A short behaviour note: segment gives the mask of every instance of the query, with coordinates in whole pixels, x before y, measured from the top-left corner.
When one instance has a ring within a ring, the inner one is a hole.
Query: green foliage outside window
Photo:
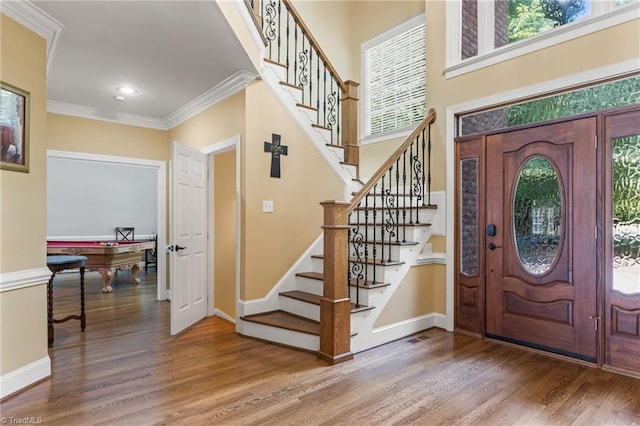
[[[613,188],[614,200],[613,215],[616,222],[640,224],[640,136],[632,136],[614,139],[613,148]]]
[[[509,0],[509,19],[508,23],[509,39],[510,43],[531,37],[539,33],[553,28],[579,19],[585,16],[588,9],[586,0]]]
[[[506,108],[508,127],[538,122],[590,112],[600,111],[622,106],[640,104],[640,77],[631,78],[558,95],[552,97],[535,100]]]
[[[509,1],[509,20],[508,24],[509,38],[510,43],[528,38],[541,32],[554,28],[555,24],[553,20],[546,18],[540,0],[515,0]]]

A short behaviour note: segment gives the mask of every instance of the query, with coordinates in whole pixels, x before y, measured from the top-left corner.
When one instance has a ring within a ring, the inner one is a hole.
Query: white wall
[[[148,237],[152,234],[157,234],[157,168],[142,165],[97,161],[84,159],[49,157],[47,159],[47,239],[65,239],[70,238],[96,240],[114,238],[116,226],[135,227],[136,239]]]

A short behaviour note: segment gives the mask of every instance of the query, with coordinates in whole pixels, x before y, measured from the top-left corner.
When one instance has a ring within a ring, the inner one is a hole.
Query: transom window
[[[365,140],[380,137],[393,137],[405,131],[411,130],[423,119],[426,112],[426,63],[425,40],[425,15],[421,14],[401,24],[363,44],[361,49],[362,57],[363,81],[362,96],[363,100],[362,113],[362,134]]]

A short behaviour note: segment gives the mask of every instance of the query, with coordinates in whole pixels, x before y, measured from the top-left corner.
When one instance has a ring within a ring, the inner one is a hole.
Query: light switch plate
[[[266,213],[273,213],[274,209],[274,204],[272,200],[263,200],[263,206],[262,211]]]

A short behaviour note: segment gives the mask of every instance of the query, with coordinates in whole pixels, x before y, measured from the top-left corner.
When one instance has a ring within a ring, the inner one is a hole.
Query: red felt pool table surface
[[[107,268],[130,264],[136,262],[141,262],[145,250],[154,248],[154,241],[121,241],[117,242],[113,241],[47,241],[47,255],[82,255],[87,257],[86,268]]]

